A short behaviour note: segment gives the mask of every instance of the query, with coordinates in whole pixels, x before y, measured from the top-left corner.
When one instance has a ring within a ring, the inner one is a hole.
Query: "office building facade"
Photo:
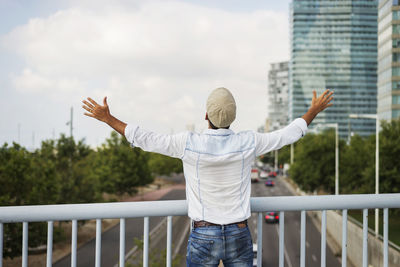
[[[378,113],[379,119],[388,120],[395,119],[400,117],[400,8],[398,0],[379,0],[378,23]]]
[[[349,114],[376,114],[377,102],[377,16],[378,0],[357,1],[345,0],[330,1],[324,0],[293,0],[290,6],[290,46],[291,53],[289,67],[289,120],[299,117],[306,112],[311,102],[313,89],[320,95],[325,89],[334,90],[334,105],[319,115],[312,125],[328,123],[339,123],[339,133],[341,138],[347,138],[351,131],[363,136],[375,133],[375,121],[367,119],[349,119]]]
[[[271,63],[268,75],[268,104],[267,131],[277,130],[282,128],[288,124],[288,77],[289,63],[287,62]]]

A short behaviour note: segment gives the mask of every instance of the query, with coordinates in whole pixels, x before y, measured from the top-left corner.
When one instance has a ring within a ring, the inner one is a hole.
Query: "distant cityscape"
[[[290,6],[290,62],[280,62],[272,63],[268,75],[269,111],[267,117],[264,131],[270,131],[282,128],[295,118],[305,113],[311,102],[312,90],[316,90],[320,93],[327,88],[335,91],[334,106],[327,110],[317,118],[314,125],[338,123],[340,137],[346,139],[353,134],[367,136],[375,133],[376,121],[369,119],[350,119],[349,114],[378,114],[378,120],[390,120],[400,117],[400,6],[398,0],[330,1],[325,0],[309,1],[293,0]]]

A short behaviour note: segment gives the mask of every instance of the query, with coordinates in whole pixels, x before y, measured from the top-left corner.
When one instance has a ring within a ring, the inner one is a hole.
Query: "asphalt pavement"
[[[119,223],[102,234],[101,264],[104,267],[113,267],[119,260]],[[143,218],[134,218],[132,219],[126,219],[126,254],[135,246],[134,238],[142,238],[143,234]],[[77,266],[82,267],[95,266],[95,238],[77,249]],[[185,190],[172,190],[160,199],[161,200],[185,199]],[[71,256],[69,254],[52,265],[55,267],[71,267]],[[150,231],[160,224],[165,217],[150,217]]]
[[[285,238],[284,242],[285,246],[285,251],[284,255],[285,261],[285,266],[289,267],[300,266],[300,212],[285,212],[285,228],[284,232]],[[263,222],[263,266],[279,266],[279,223],[273,224]],[[320,264],[321,236],[320,233],[311,220],[310,216],[306,216],[306,267],[322,266]],[[266,187],[263,179],[258,183],[252,184],[252,197],[273,196],[291,196],[293,195],[282,180],[284,178],[275,178],[275,186],[271,187]],[[337,259],[327,245],[326,250],[326,267],[337,267],[341,266],[341,262]],[[256,243],[257,237],[257,229],[256,225],[257,219],[257,214],[252,214],[249,223],[254,243]]]
[[[300,212],[285,212],[285,266],[289,267],[300,266]],[[263,266],[278,266],[279,244],[279,224],[268,224],[263,221]],[[118,263],[119,253],[119,225],[117,225],[102,234],[102,266],[107,267],[113,267]],[[318,230],[312,222],[308,215],[306,221],[306,267],[320,266],[320,234]],[[182,217],[174,217],[173,224],[173,254],[179,256],[182,260],[179,266],[185,266],[184,262],[188,235],[189,219],[184,216]],[[150,251],[161,251],[165,249],[166,239],[166,227],[165,218],[159,217],[152,217],[150,220],[150,231],[157,230],[150,240]],[[283,178],[279,178],[275,180],[275,187],[265,187],[263,180],[258,183],[252,184],[252,196],[256,197],[265,196],[289,196],[293,195],[281,179]],[[126,254],[135,246],[134,242],[134,238],[142,238],[143,232],[143,218],[136,219],[127,219],[126,224]],[[94,239],[78,249],[77,262],[78,267],[94,266],[95,252],[95,241]],[[336,267],[342,265],[338,259],[327,246],[326,257],[327,267]],[[160,199],[162,200],[185,199],[185,190],[172,190]],[[257,239],[256,223],[257,215],[253,214],[249,220],[249,224],[254,244]],[[53,265],[56,267],[70,267],[70,254]],[[141,259],[140,251],[133,253],[130,262],[134,263]]]

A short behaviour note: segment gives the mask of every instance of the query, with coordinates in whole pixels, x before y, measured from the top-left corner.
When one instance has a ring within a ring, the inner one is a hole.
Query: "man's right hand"
[[[108,120],[109,122],[111,116],[107,102],[107,97],[104,97],[103,102],[103,106],[99,105],[99,104],[89,97],[86,99],[89,101],[84,100],[82,101],[85,105],[81,106],[87,111],[89,111],[84,113],[84,115],[95,118],[103,122],[108,123]]]
[[[328,107],[333,105],[333,103],[329,103],[333,100],[333,96],[332,96],[334,92],[328,89],[318,97],[315,90],[313,92],[313,96],[311,106],[307,113],[302,116],[302,117],[307,123],[307,125],[309,125],[318,113],[323,111],[324,110]]]
[[[109,108],[107,102],[107,97],[104,97],[103,102],[103,106],[102,106],[97,103],[92,99],[89,96],[87,99],[88,101],[84,100],[82,101],[85,105],[82,106],[87,112],[84,113],[84,115],[95,118],[103,122],[104,122],[110,126],[119,133],[124,136],[127,124],[121,121],[110,114]]]

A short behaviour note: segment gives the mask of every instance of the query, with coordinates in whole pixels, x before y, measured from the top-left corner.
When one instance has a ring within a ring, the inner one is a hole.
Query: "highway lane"
[[[102,251],[101,262],[103,267],[113,267],[118,262],[119,256],[119,223],[107,231],[102,234]],[[134,218],[132,219],[126,219],[126,253],[135,246],[134,242],[134,238],[142,238],[143,232],[143,218]],[[79,248],[77,252],[77,266],[80,267],[95,266],[95,238]],[[172,190],[159,200],[185,199],[185,190]],[[52,265],[55,267],[67,267],[71,266],[71,256],[69,254]],[[150,231],[160,223],[166,217],[150,217]]]
[[[300,265],[300,212],[285,212],[285,266],[292,267]],[[279,224],[268,224],[263,221],[263,266],[278,266],[279,240]],[[113,267],[118,262],[119,252],[119,224],[102,234],[102,266],[108,266]],[[320,266],[320,233],[307,215],[306,240],[306,267]],[[183,260],[179,266],[185,266],[184,262],[188,235],[186,230],[189,222],[187,217],[183,216],[181,217],[174,217],[173,226],[173,246],[180,242],[182,245],[179,251],[172,250],[181,256]],[[280,179],[276,179],[276,185],[273,187],[266,187],[263,182],[252,184],[252,196],[289,196],[293,194]],[[126,228],[126,253],[134,246],[133,237],[141,238],[143,234],[143,218],[136,219],[127,219]],[[95,240],[93,240],[78,249],[77,266],[94,266]],[[164,221],[159,230],[150,241],[150,248],[156,248],[159,250],[165,249],[166,239],[166,225]],[[185,199],[185,194],[184,190],[173,190],[163,197],[162,200],[181,199]],[[327,267],[333,267],[340,266],[340,262],[333,254],[327,245]],[[253,216],[249,219],[249,223],[254,243],[257,238],[256,227],[256,221],[257,215],[253,213]],[[65,267],[70,266],[70,254],[56,263],[54,267]],[[150,231],[166,218],[154,217],[150,219]],[[137,253],[133,257],[141,257]]]
[[[300,266],[300,212],[285,212],[285,266],[291,267]],[[279,224],[268,224],[263,221],[263,266],[279,266]],[[306,216],[306,266],[311,267],[320,266],[320,250],[321,246],[320,242],[320,234],[318,230],[314,225],[309,216]],[[256,197],[265,196],[289,196],[293,195],[280,178],[275,179],[275,187],[266,187],[263,180],[258,183],[252,184],[252,196]],[[326,258],[327,267],[334,267],[341,266],[340,262],[334,255],[327,245]],[[253,213],[249,223],[251,230],[254,244],[256,242],[257,236],[256,225],[257,215]]]

